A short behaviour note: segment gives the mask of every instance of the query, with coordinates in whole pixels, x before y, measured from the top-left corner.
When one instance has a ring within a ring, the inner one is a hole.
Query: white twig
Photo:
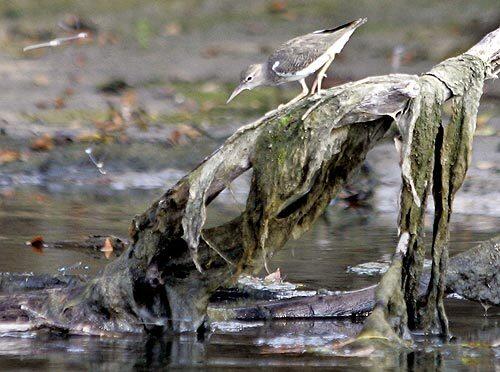
[[[85,152],[89,157],[90,161],[94,164],[100,173],[104,175],[107,173],[103,168],[104,165],[103,162],[101,162],[97,161],[93,155],[92,150],[90,147],[86,149]]]
[[[56,47],[61,45],[65,43],[81,39],[84,39],[88,37],[88,35],[85,31],[74,36],[65,37],[59,38],[54,39],[50,41],[32,45],[23,48],[23,52],[25,52],[37,49],[51,47]]]

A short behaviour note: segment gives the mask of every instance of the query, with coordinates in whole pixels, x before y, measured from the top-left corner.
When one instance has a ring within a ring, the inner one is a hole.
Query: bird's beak
[[[242,84],[240,84],[232,93],[228,99],[226,103],[227,104],[231,101],[240,93],[244,90],[249,88],[246,87]]]

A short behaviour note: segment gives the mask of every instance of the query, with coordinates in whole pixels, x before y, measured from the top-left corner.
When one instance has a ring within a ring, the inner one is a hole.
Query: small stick
[[[50,41],[32,45],[23,48],[23,52],[25,52],[37,49],[49,47],[56,47],[61,45],[64,43],[70,42],[75,40],[84,39],[88,37],[88,33],[84,32],[83,32],[73,36],[58,38],[54,39]]]
[[[90,147],[86,149],[85,152],[88,156],[90,160],[96,167],[101,174],[105,175],[106,173],[106,172],[103,168],[104,165],[103,162],[98,162],[93,155],[92,150]]]

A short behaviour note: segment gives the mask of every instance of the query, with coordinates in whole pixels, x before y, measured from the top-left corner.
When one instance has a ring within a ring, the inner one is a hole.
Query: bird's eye
[[[248,76],[246,79],[246,81],[250,81],[254,78],[252,76]]]

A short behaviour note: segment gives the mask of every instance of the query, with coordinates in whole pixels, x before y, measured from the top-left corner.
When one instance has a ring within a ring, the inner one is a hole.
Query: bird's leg
[[[317,75],[313,82],[310,92],[311,95],[314,94],[315,89],[316,91],[317,83],[318,82]]]
[[[301,99],[309,94],[309,89],[306,83],[305,79],[304,79],[299,80],[299,81],[303,89],[301,93],[294,98],[288,102],[284,104],[279,105],[277,109],[281,109],[288,106],[293,104],[297,102]]]
[[[321,93],[321,87],[322,81],[326,75],[325,74],[327,70],[333,61],[336,55],[332,55],[330,59],[323,66],[317,75],[317,77],[314,83],[311,92],[312,94],[317,85],[317,94]]]

